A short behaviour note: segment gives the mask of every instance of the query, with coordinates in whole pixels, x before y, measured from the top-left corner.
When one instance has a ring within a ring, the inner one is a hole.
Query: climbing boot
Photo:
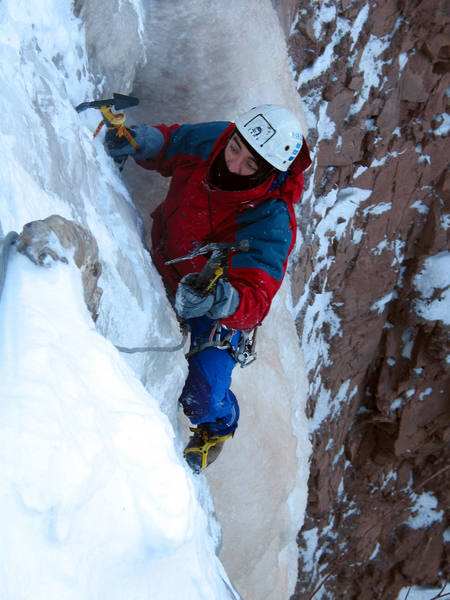
[[[217,459],[223,447],[225,441],[233,435],[231,433],[226,435],[220,436],[210,434],[207,428],[198,427],[200,428],[190,428],[193,433],[184,451],[184,456],[188,464],[194,473],[199,473]]]

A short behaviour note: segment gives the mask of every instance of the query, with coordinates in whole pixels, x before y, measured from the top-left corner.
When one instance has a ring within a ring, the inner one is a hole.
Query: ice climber
[[[245,354],[250,332],[262,322],[285,275],[288,257],[295,243],[296,227],[294,205],[300,198],[303,185],[303,172],[311,163],[300,121],[292,112],[282,106],[267,104],[252,109],[237,118],[235,123],[223,122],[177,125],[137,126],[129,128],[138,146],[138,150],[112,130],[107,132],[106,143],[110,155],[119,162],[131,154],[140,166],[172,178],[167,196],[152,214],[152,258],[173,300],[175,311],[191,330],[191,347],[188,355],[189,371],[180,399],[184,412],[194,426],[184,456],[194,472],[199,472],[217,457],[226,439],[233,435],[238,425],[239,409],[237,400],[230,388],[232,370]],[[226,244],[221,267],[205,282],[200,283],[210,255],[200,254],[206,244]],[[189,255],[200,250],[194,258],[167,264],[171,260]]]

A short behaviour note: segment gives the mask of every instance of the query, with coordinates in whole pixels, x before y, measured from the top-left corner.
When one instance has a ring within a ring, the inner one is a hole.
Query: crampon
[[[225,441],[233,436],[230,434],[219,436],[211,434],[206,428],[198,427],[200,428],[190,428],[193,433],[184,451],[184,456],[188,464],[194,473],[199,473],[216,460],[222,450]]]

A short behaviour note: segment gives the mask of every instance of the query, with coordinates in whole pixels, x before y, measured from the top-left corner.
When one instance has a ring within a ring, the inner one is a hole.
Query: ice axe
[[[195,288],[204,295],[208,295],[224,271],[223,265],[225,264],[229,251],[249,252],[249,240],[243,240],[239,242],[223,243],[209,243],[194,250],[185,256],[166,261],[166,265],[172,264],[184,260],[191,260],[200,255],[207,254],[211,255],[195,282]]]
[[[103,126],[106,125],[108,129],[115,129],[117,137],[125,137],[130,144],[137,150],[140,148],[128,129],[124,125],[126,118],[125,114],[122,112],[113,113],[110,107],[113,106],[115,110],[120,111],[129,108],[138,104],[139,100],[138,98],[122,94],[114,93],[112,99],[90,101],[81,103],[75,108],[78,113],[90,108],[98,109],[102,114],[103,118],[96,129],[93,135],[94,139],[97,136]]]
[[[115,110],[120,111],[133,106],[139,104],[139,99],[131,96],[114,93],[112,99],[91,101],[89,102],[84,102],[80,104],[76,107],[76,111],[80,113],[89,108],[95,108],[99,109],[104,108],[108,108],[114,106]]]

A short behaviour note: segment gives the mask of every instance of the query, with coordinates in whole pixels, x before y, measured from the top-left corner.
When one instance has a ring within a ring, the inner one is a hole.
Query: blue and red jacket
[[[153,159],[136,161],[143,167],[172,178],[167,197],[152,214],[152,254],[154,262],[165,283],[175,292],[182,277],[187,274],[200,272],[208,259],[203,256],[166,266],[166,261],[187,255],[199,245],[212,242],[231,242],[249,240],[250,250],[244,253],[229,253],[226,277],[239,293],[240,301],[238,308],[232,315],[222,320],[223,324],[233,329],[248,330],[259,324],[268,313],[272,300],[281,285],[286,269],[288,257],[295,243],[297,226],[293,206],[300,198],[303,187],[303,171],[312,163],[305,140],[300,152],[287,173],[280,173],[253,189],[241,191],[223,191],[210,185],[208,175],[213,161],[225,147],[234,130],[234,124],[226,122],[212,122],[193,125],[156,126],[163,135],[165,142],[161,152]]]

